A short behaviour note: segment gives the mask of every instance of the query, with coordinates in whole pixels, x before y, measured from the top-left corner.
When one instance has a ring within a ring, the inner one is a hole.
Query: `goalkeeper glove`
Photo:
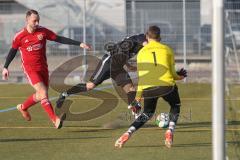
[[[181,69],[177,71],[177,74],[180,76],[187,77],[187,71],[183,68],[181,68]]]
[[[130,108],[134,114],[139,114],[141,110],[141,103],[136,100],[135,100],[128,106],[129,110]]]

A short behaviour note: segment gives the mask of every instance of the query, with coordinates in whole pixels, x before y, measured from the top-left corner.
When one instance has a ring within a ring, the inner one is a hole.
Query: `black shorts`
[[[155,87],[144,89],[143,93],[143,97],[146,98],[162,97],[163,99],[169,103],[179,104],[181,103],[180,101],[179,92],[178,94],[178,89],[177,85],[173,86],[163,86]]]
[[[172,120],[170,116],[170,120],[174,121],[176,123],[180,112],[180,108],[179,108],[181,104],[179,95],[177,86],[175,85],[176,86],[162,87],[154,87],[157,88],[155,91],[153,88],[147,89],[143,91],[144,103],[144,113],[149,115],[152,116],[155,112],[157,104],[158,98],[161,97],[166,101],[167,101],[171,108],[170,112],[176,112],[172,114],[177,114],[177,116],[173,116],[172,118],[173,118]],[[156,94],[157,89],[160,91],[158,92],[160,93]],[[147,92],[151,92],[152,93],[147,93]]]
[[[132,82],[129,75],[124,69],[123,67],[126,63],[128,59],[125,56],[121,55],[115,56],[111,56],[107,54],[105,54],[102,58],[100,62],[98,63],[97,67],[94,72],[90,79],[90,81],[96,85],[98,85],[102,83],[103,81],[108,79],[111,78],[115,81],[118,86],[123,86],[129,83],[133,83]]]
[[[94,72],[90,79],[90,81],[96,85],[96,86],[100,84],[105,80],[109,79],[110,77],[110,70],[111,56],[107,54],[105,54],[102,58],[100,62],[98,63],[97,67]]]
[[[163,96],[161,97],[170,104],[181,104],[181,103],[180,99],[177,85],[175,85],[172,91],[167,94]]]
[[[127,71],[123,68],[125,64],[126,64],[129,59],[128,55],[122,54],[114,54],[111,59],[111,78],[115,81],[118,86],[123,86],[127,84],[132,83],[132,81]]]

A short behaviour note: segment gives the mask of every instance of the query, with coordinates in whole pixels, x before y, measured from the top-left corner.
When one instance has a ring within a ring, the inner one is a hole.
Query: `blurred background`
[[[111,41],[119,41],[127,36],[140,33],[144,33],[149,25],[158,25],[161,29],[162,41],[172,47],[175,50],[177,66],[186,67],[189,71],[190,75],[187,81],[194,82],[211,82],[211,48],[212,4],[210,0],[185,0],[168,0],[80,0],[0,0],[0,61],[2,66],[6,56],[10,47],[14,34],[24,26],[25,22],[25,12],[29,9],[34,9],[39,11],[41,19],[40,24],[63,36],[69,37],[76,40],[83,41],[84,36],[83,32],[84,26],[86,30],[86,42],[93,46],[93,52],[87,53],[101,57],[104,53],[104,43]],[[227,77],[236,82],[240,79],[240,74],[238,58],[240,45],[240,0],[225,0],[225,44],[227,63]],[[76,46],[70,46],[52,42],[48,42],[47,52],[50,71],[53,71],[58,65],[63,63],[67,60],[79,55],[83,55],[83,51]],[[22,75],[19,58],[16,58],[10,66],[12,73],[12,81],[16,82],[27,82]],[[81,76],[76,80],[83,79]],[[86,19],[84,24],[84,14]]]
[[[61,134],[39,127],[34,133],[27,130],[15,130],[18,126],[30,127],[25,122],[21,121],[19,113],[10,110],[16,109],[15,105],[24,99],[33,91],[30,85],[24,85],[27,81],[21,67],[21,61],[19,53],[9,66],[10,78],[7,82],[0,79],[1,104],[0,108],[2,113],[0,117],[1,124],[0,141],[0,152],[2,159],[26,159],[26,154],[32,153],[30,159],[68,159],[73,156],[77,159],[81,158],[90,159],[124,159],[123,156],[139,159],[152,159],[158,159],[160,154],[162,159],[182,159],[186,160],[201,159],[211,159],[212,139],[211,132],[212,116],[212,50],[212,0],[0,0],[0,70],[2,68],[11,45],[14,34],[23,28],[25,24],[25,14],[28,9],[36,9],[40,15],[40,25],[47,27],[60,35],[81,41],[85,38],[87,43],[92,44],[93,50],[85,54],[100,58],[105,54],[104,44],[111,41],[121,41],[124,37],[145,32],[149,25],[158,25],[161,29],[162,42],[168,44],[175,50],[176,68],[185,67],[188,71],[187,80],[178,82],[182,104],[181,115],[178,131],[176,133],[176,147],[171,150],[165,150],[159,138],[160,134],[148,128],[143,133],[141,139],[144,139],[144,145],[138,138],[126,149],[122,153],[113,149],[113,137],[117,138],[122,130],[101,131],[95,128],[85,130],[80,127],[104,127],[111,122],[120,122],[125,127],[129,125],[130,121],[125,119],[127,105],[112,87],[112,80],[105,81],[108,85],[103,85],[102,89],[117,97],[119,107],[104,116],[92,121],[68,123]],[[224,21],[225,26],[224,41],[226,93],[225,99],[226,119],[226,146],[229,158],[225,159],[240,160],[240,155],[240,99],[239,95],[240,87],[240,66],[239,62],[240,50],[240,0],[224,0]],[[66,66],[66,62],[74,62],[86,53],[77,46],[65,45],[48,41],[47,53],[49,69],[51,74],[62,66],[60,70],[70,68],[71,63]],[[84,97],[72,97],[73,102],[71,112],[83,113],[97,107],[104,96],[98,99],[100,93],[96,91],[96,96],[90,92],[89,96],[97,101]],[[85,72],[86,67],[82,66],[79,59],[79,67],[70,73],[65,80],[65,84],[76,84],[87,80]],[[30,126],[46,126],[47,119],[39,112],[41,108],[39,107],[32,110],[37,117]],[[157,113],[168,112],[169,108],[166,103],[160,102]],[[86,59],[89,68],[96,68],[96,59]],[[50,89],[50,98],[56,98],[60,94]],[[52,83],[57,84],[56,79],[52,79]],[[22,148],[32,149],[32,151],[24,150]],[[131,76],[135,76],[135,72],[131,72]],[[89,142],[85,141],[84,134],[87,138]],[[146,140],[146,134],[151,135]],[[98,148],[98,152],[91,153]],[[131,62],[135,63],[134,57]],[[102,157],[108,155],[109,158]],[[30,143],[33,147],[29,148]],[[48,147],[54,148],[49,150]],[[84,29],[86,34],[84,37]]]

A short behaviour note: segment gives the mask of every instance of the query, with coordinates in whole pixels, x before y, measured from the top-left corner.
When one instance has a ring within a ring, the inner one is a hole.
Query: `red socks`
[[[53,108],[49,100],[47,99],[49,98],[45,98],[41,100],[41,104],[44,109],[47,113],[51,120],[55,122],[56,118],[56,116],[54,112]],[[26,99],[26,100],[22,105],[22,110],[26,111],[29,108],[37,103],[39,103],[35,101],[35,94],[34,94],[30,96]]]
[[[22,110],[26,111],[26,110],[37,103],[39,102],[36,102],[34,96],[36,95],[34,94],[30,96],[23,102],[22,106]]]
[[[47,98],[45,98],[41,100],[41,104],[44,109],[45,110],[52,121],[55,122],[56,118],[56,116],[54,112],[53,108],[50,102]]]

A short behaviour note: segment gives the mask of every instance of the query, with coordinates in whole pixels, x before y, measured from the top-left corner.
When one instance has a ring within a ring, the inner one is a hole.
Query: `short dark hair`
[[[36,10],[31,9],[30,11],[29,9],[26,13],[26,18],[32,15],[33,14],[38,15],[39,16],[38,12]]]
[[[148,29],[146,34],[149,38],[157,40],[160,39],[160,34],[161,32],[159,27],[157,26],[150,26]]]

